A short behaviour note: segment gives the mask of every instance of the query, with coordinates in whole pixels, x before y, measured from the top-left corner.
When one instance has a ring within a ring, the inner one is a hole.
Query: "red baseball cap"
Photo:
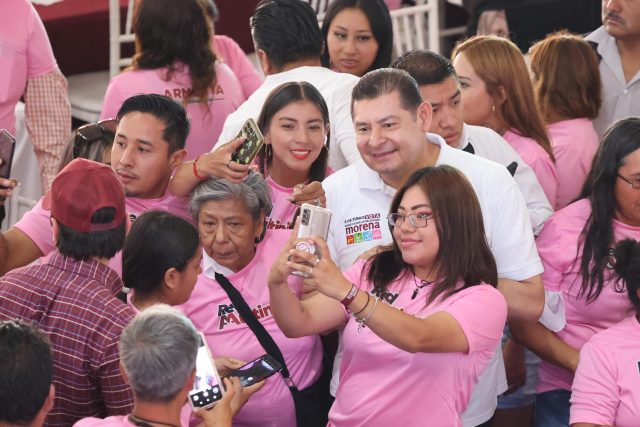
[[[51,216],[66,227],[78,232],[91,232],[111,230],[122,224],[126,218],[125,195],[123,186],[112,168],[104,164],[85,159],[79,158],[72,161],[56,175],[50,190],[46,193],[43,203],[43,208],[51,210]],[[91,223],[92,218],[96,211],[107,206],[115,209],[113,220],[106,223]]]

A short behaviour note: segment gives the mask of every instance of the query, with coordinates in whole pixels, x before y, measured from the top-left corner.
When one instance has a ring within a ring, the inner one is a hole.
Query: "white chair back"
[[[397,9],[390,12],[392,22],[394,47],[395,55],[399,56],[409,51],[416,50],[423,50],[427,49],[440,54],[439,4],[439,0],[427,0],[424,4],[403,8]]]
[[[110,39],[110,67],[109,72],[111,77],[118,75],[122,69],[130,65],[132,57],[122,57],[122,46],[129,44],[134,43],[135,39],[135,35],[132,31],[133,13],[134,12],[135,0],[129,0],[128,3],[124,27],[123,29],[121,23],[120,4],[120,0],[109,0],[109,17]]]
[[[33,208],[37,204],[37,200],[32,200],[21,195],[21,187],[19,184],[13,191],[13,195],[5,200],[5,212],[6,214],[4,230],[7,230],[20,220],[25,213]]]

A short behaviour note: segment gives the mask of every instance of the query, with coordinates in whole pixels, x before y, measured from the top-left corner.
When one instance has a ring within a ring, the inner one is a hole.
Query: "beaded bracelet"
[[[199,155],[194,159],[193,166],[193,172],[196,178],[201,181],[205,180],[209,177],[205,176],[203,177],[198,174],[197,169],[197,162],[200,157],[200,155]]]
[[[354,284],[352,284],[352,286],[350,290],[346,296],[341,300],[341,304],[346,308],[352,303],[356,296],[358,291],[358,287]]]
[[[364,327],[366,323],[371,317],[376,308],[379,298],[376,296],[374,296],[374,304],[371,311],[370,311],[368,315],[360,319],[356,319],[356,320],[358,324],[357,332],[361,334],[361,331]]]

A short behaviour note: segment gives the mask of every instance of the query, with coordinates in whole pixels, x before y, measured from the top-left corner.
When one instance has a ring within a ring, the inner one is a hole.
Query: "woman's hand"
[[[253,167],[250,165],[244,165],[231,160],[233,152],[245,142],[245,138],[238,138],[224,145],[218,149],[209,153],[201,155],[197,160],[196,169],[199,176],[203,177],[208,176],[226,179],[233,183],[241,183],[247,178],[248,172]]]
[[[17,185],[17,179],[12,179],[0,178],[0,198],[1,196],[0,204],[3,204],[4,198],[9,197],[13,194],[13,190]]]
[[[297,242],[297,236],[299,225],[299,220],[296,220],[294,228],[289,239],[272,265],[268,278],[268,286],[274,286],[283,285],[287,283],[288,276],[294,271],[288,263],[289,255],[290,257],[289,251],[294,248]]]
[[[215,366],[218,372],[221,377],[229,375],[230,372],[245,365],[247,363],[242,361],[228,357],[219,357],[214,359]]]
[[[299,184],[294,187],[294,191],[292,197],[287,200],[299,206],[303,203],[324,207],[326,207],[326,197],[321,182],[315,181],[305,185],[303,184]]]
[[[338,301],[342,301],[349,292],[352,285],[343,275],[336,264],[332,261],[329,249],[326,243],[322,238],[315,236],[311,236],[310,238],[302,239],[298,241],[314,245],[317,256],[306,251],[293,248],[289,250],[290,259],[286,264],[291,270],[301,272],[307,276],[304,281],[305,285],[315,288],[323,294]]]

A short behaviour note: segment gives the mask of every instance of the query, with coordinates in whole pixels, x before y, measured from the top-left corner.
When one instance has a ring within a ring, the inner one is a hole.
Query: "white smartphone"
[[[198,349],[196,364],[196,376],[192,390],[189,393],[189,400],[193,408],[207,408],[216,404],[223,396],[225,391],[203,334],[199,332],[200,338],[200,345]]]

